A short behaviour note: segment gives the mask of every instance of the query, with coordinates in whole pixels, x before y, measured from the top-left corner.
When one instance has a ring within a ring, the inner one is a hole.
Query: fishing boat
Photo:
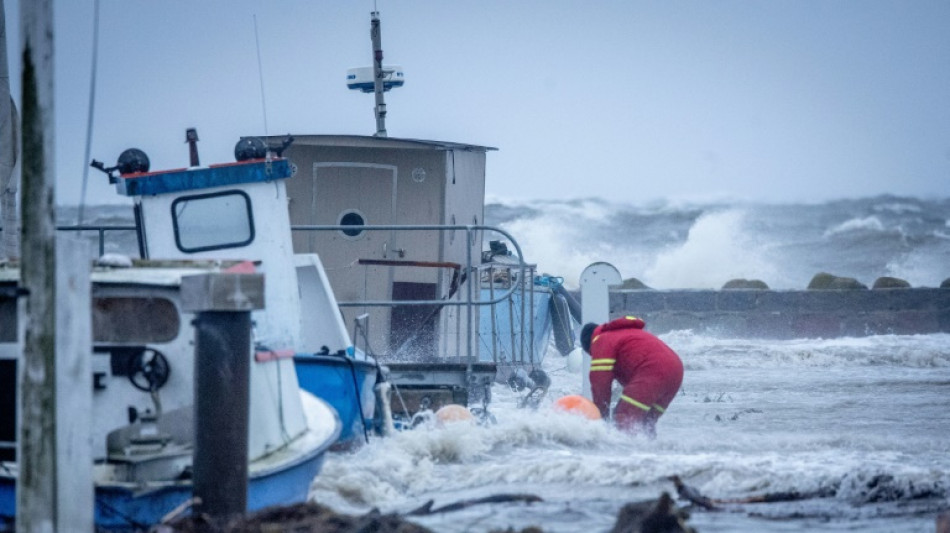
[[[520,388],[543,389],[547,379],[540,367],[552,333],[564,355],[573,348],[572,323],[560,278],[537,273],[536,266],[526,262],[514,237],[502,229],[484,225],[486,155],[493,147],[454,142],[390,137],[385,127],[386,109],[384,92],[403,86],[405,75],[400,67],[384,67],[379,12],[371,12],[372,66],[349,70],[347,80],[349,89],[375,93],[375,135],[297,134],[285,153],[295,178],[287,183],[294,252],[317,253],[325,260],[331,289],[337,295],[345,321],[361,332],[362,350],[384,364],[387,381],[395,391],[394,417],[405,422],[449,404],[461,404],[487,416],[492,383],[501,382]],[[264,137],[268,144],[280,143],[279,137]],[[380,398],[382,405],[390,405],[390,398]]]
[[[148,172],[147,156],[135,149],[124,153],[117,166],[106,170],[119,193],[133,198],[141,260],[113,260],[95,267],[91,275],[93,344],[90,353],[94,385],[91,436],[95,461],[96,525],[103,529],[132,529],[154,524],[175,507],[187,502],[192,495],[191,470],[193,447],[199,428],[195,428],[195,349],[194,314],[183,307],[189,277],[205,273],[253,270],[264,274],[264,308],[252,313],[254,328],[247,351],[249,359],[248,509],[305,501],[311,481],[318,473],[326,451],[339,440],[343,428],[336,408],[298,385],[294,354],[317,353],[332,360],[358,358],[345,331],[318,255],[292,253],[283,181],[290,176],[288,161],[280,158],[245,158],[234,164]],[[4,383],[0,451],[0,524],[10,525],[15,517],[17,364],[22,342],[21,321],[16,301],[19,269],[9,266],[0,269],[0,350],[0,382]]]
[[[572,324],[560,278],[539,273],[536,266],[525,261],[516,239],[506,231],[484,224],[485,170],[486,154],[495,148],[453,142],[357,135],[293,134],[293,143],[283,152],[294,176],[287,185],[294,252],[320,254],[342,313],[362,351],[370,354],[384,367],[395,394],[392,405],[395,418],[410,419],[422,411],[432,411],[451,403],[486,411],[493,383],[510,381],[520,387],[532,385],[524,376],[538,372],[553,334],[565,356],[573,347]],[[280,144],[282,137],[264,137],[268,145]],[[357,327],[359,318],[370,325]],[[298,358],[298,368],[307,362]]]

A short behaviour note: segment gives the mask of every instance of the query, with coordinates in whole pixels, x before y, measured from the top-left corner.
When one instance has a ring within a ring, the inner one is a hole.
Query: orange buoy
[[[443,424],[462,421],[472,421],[474,418],[471,412],[466,407],[456,404],[448,404],[437,410],[435,414],[436,419],[439,424]]]
[[[594,403],[583,396],[579,395],[569,395],[559,398],[554,405],[555,409],[582,416],[591,420],[597,420],[601,419],[601,415]]]

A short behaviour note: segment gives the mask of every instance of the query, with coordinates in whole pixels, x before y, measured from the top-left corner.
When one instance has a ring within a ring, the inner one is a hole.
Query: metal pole
[[[194,495],[201,499],[195,510],[224,518],[242,515],[247,508],[250,338],[251,323],[250,312],[227,312],[207,311],[199,313],[195,323],[195,445],[193,469],[194,481]]]
[[[373,68],[374,80],[376,131],[375,136],[380,137],[387,137],[386,126],[385,128],[386,106],[384,99],[384,88],[383,79],[385,75],[383,68],[383,52],[381,48],[381,32],[379,14],[378,10],[371,13],[371,36],[373,48]]]
[[[497,365],[498,359],[497,313],[496,304],[491,304],[490,308],[492,339],[492,356],[493,360]],[[489,299],[494,301],[494,282],[495,276],[494,265],[489,265]]]
[[[195,339],[194,376],[195,416],[195,445],[193,463],[193,493],[197,500],[194,511],[208,514],[214,522],[220,524],[244,514],[247,508],[248,464],[249,380],[251,353],[251,310],[264,308],[264,280],[261,274],[214,273],[184,277],[181,284],[182,306],[184,310],[197,313]]]
[[[533,267],[529,271],[529,278],[530,288],[527,296],[530,298],[529,307],[529,314],[528,318],[529,324],[529,340],[528,344],[529,354],[529,361],[533,369],[535,362],[535,319],[535,286],[534,282],[535,270]]]

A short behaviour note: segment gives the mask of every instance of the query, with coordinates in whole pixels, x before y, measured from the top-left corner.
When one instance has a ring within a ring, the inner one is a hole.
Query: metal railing
[[[290,227],[293,232],[359,231],[464,231],[466,235],[466,262],[458,269],[465,280],[459,285],[464,287],[464,300],[457,293],[455,299],[419,300],[375,300],[337,301],[339,307],[446,306],[465,308],[466,322],[471,326],[475,307],[491,306],[491,353],[494,361],[499,362],[502,346],[497,337],[497,305],[504,303],[509,305],[509,316],[514,321],[517,314],[517,323],[512,323],[509,355],[512,362],[527,362],[534,364],[537,359],[534,352],[535,337],[534,322],[534,278],[535,266],[525,262],[520,246],[512,235],[501,228],[485,225],[297,225]],[[472,248],[477,233],[487,231],[502,235],[514,248],[516,262],[502,265],[490,263],[486,264],[474,264]],[[95,232],[100,256],[104,254],[108,235],[115,232],[136,231],[136,225],[57,225],[57,231],[78,233]],[[473,340],[473,327],[466,327],[466,358],[470,363],[479,359],[472,351],[477,351],[477,345]],[[496,294],[495,274],[499,271],[506,271],[509,282],[504,284],[500,294]],[[475,289],[488,288],[490,297],[485,301],[474,294]],[[520,297],[519,310],[514,309],[516,291]],[[456,317],[461,321],[461,312]],[[456,353],[462,355],[459,348]]]
[[[534,314],[533,279],[534,265],[525,263],[520,246],[512,235],[503,229],[492,226],[482,225],[295,225],[290,229],[297,232],[332,231],[439,231],[466,231],[466,263],[459,268],[463,277],[464,299],[410,300],[375,300],[337,301],[340,307],[444,306],[465,307],[466,321],[466,340],[465,359],[470,363],[477,360],[478,345],[473,342],[473,315],[475,307],[492,306],[492,322],[491,335],[493,339],[491,353],[494,362],[499,362],[495,306],[504,302],[513,305],[515,292],[520,289],[521,300],[517,328],[513,323],[511,329],[513,336],[516,329],[520,333],[520,349],[516,350],[513,339],[511,353],[518,352],[518,359],[524,363],[526,348],[528,352],[528,360],[533,364],[536,360],[534,352]],[[516,263],[501,267],[495,264],[473,264],[472,244],[476,242],[475,233],[488,231],[498,233],[511,243],[516,253]],[[494,283],[489,283],[490,295],[488,301],[475,297],[474,290],[482,288],[483,274],[488,274],[490,281],[495,270],[500,268],[509,270],[509,277],[518,280],[510,284],[497,296],[494,292]],[[414,265],[410,261],[402,265],[392,264],[388,266],[396,267],[433,266],[436,264]],[[525,299],[530,299],[531,315],[525,315]],[[529,330],[529,338],[526,342],[523,331]],[[461,356],[462,351],[458,345],[455,352]],[[457,313],[457,320],[461,321],[461,313]],[[514,318],[515,312],[509,312],[509,316]],[[511,276],[511,271],[517,271],[517,275]],[[457,344],[461,344],[461,339],[457,337]],[[460,330],[460,323],[455,328]],[[526,320],[529,324],[526,329]]]

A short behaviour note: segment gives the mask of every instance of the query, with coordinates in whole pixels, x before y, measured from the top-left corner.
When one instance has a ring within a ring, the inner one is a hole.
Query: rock
[[[843,290],[866,289],[869,288],[854,278],[841,277],[822,272],[815,275],[812,279],[807,288],[809,290]]]
[[[610,533],[695,533],[695,530],[684,523],[689,517],[687,512],[677,507],[668,493],[663,492],[657,500],[628,503],[621,508],[618,514],[616,523]]]
[[[639,280],[635,278],[629,278],[622,281],[624,282],[619,287],[620,289],[635,290],[647,290],[651,288]]]
[[[899,278],[883,276],[876,279],[872,286],[872,289],[881,289],[904,288],[909,288],[911,287],[910,283],[905,280]]]
[[[950,278],[947,278],[940,284],[940,288],[950,288]]]
[[[757,279],[732,279],[725,283],[722,288],[723,290],[736,289],[749,289],[768,290],[769,288],[765,282]]]

